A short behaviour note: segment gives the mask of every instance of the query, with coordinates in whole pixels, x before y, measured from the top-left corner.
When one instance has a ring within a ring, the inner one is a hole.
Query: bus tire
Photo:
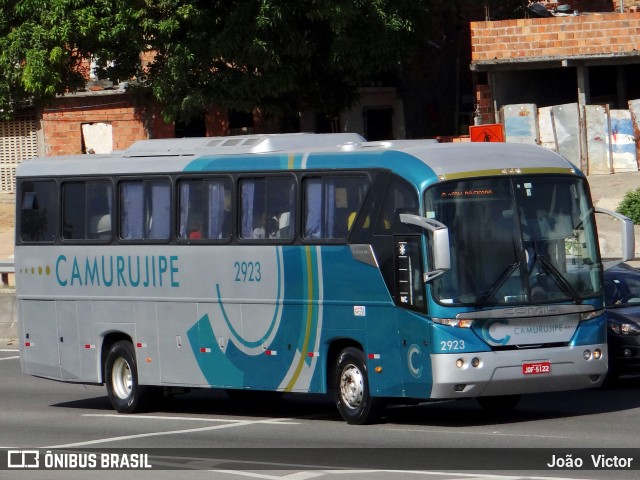
[[[148,406],[149,398],[151,391],[150,387],[142,386],[138,384],[137,368],[133,346],[129,341],[118,341],[111,346],[107,354],[105,365],[105,381],[109,400],[115,410],[121,413],[134,413],[142,410]]]
[[[518,394],[513,395],[490,396],[482,397],[477,397],[476,399],[479,405],[484,409],[491,412],[498,413],[513,410],[519,403],[522,396]]]
[[[333,390],[335,403],[342,417],[348,424],[359,425],[373,422],[378,419],[381,407],[381,399],[371,397],[369,393],[368,372],[363,351],[349,346],[340,352],[335,366]]]

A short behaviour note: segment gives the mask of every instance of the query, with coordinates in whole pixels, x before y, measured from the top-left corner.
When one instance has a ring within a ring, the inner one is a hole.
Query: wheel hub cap
[[[130,366],[127,361],[122,358],[118,358],[113,364],[112,383],[115,394],[121,399],[125,399],[130,395],[132,388],[132,378]]]
[[[340,383],[341,396],[346,406],[354,409],[358,407],[362,401],[364,393],[364,385],[362,372],[355,365],[349,365],[343,370]]]

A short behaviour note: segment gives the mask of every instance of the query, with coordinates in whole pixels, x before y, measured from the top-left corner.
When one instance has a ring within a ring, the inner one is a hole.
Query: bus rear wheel
[[[111,346],[107,354],[105,365],[105,381],[109,400],[113,407],[120,413],[133,413],[142,410],[148,406],[150,392],[150,388],[138,384],[137,366],[135,360],[135,353],[132,344],[127,341],[118,341]]]
[[[341,415],[348,424],[359,425],[373,422],[378,419],[381,408],[380,399],[371,397],[369,393],[368,373],[364,353],[356,348],[351,347],[343,349],[337,359],[334,374],[334,382],[333,386],[334,400]]]

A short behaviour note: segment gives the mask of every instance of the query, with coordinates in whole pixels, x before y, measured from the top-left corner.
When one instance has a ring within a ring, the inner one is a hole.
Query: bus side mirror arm
[[[402,223],[414,225],[426,230],[432,235],[433,270],[424,273],[424,282],[426,283],[441,275],[450,269],[450,253],[448,227],[440,222],[417,215],[409,214],[400,214],[400,220]]]

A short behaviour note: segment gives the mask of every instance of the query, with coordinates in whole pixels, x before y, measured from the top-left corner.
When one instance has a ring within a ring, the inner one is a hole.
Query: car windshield
[[[640,271],[628,265],[624,264],[605,272],[604,277],[605,299],[605,305],[609,308],[613,308],[625,306],[632,304],[640,305]]]
[[[434,281],[432,291],[437,301],[446,304],[473,305],[477,307],[488,305],[541,303],[567,301],[581,303],[583,299],[601,293],[601,266],[598,262],[594,215],[584,181],[580,178],[565,176],[518,176],[455,181],[435,185],[425,192],[426,216],[440,221],[448,226],[451,251],[451,269]]]

